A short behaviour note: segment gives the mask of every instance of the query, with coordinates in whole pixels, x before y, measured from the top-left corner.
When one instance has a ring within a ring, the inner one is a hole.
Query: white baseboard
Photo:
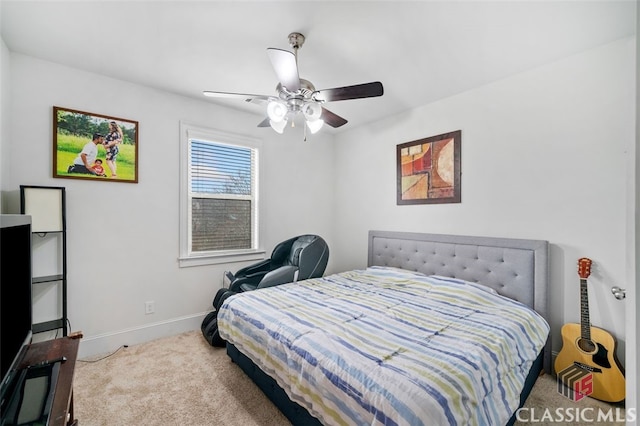
[[[80,359],[113,352],[124,345],[130,346],[143,343],[160,338],[167,337],[189,331],[196,330],[200,330],[201,324],[204,317],[208,312],[204,312],[190,316],[182,317],[160,322],[149,324],[143,326],[92,336],[84,336],[80,343],[78,357]]]

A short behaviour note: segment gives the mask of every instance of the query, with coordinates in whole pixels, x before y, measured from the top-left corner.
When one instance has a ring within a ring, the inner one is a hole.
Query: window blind
[[[208,141],[190,140],[190,186],[192,229],[191,236],[191,251],[197,252],[251,249],[253,242],[253,226],[255,186],[255,153],[253,148],[216,143]]]

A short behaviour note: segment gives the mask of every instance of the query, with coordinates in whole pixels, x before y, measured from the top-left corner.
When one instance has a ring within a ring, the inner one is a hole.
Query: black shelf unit
[[[59,253],[58,269],[55,274],[32,277],[32,285],[57,284],[61,286],[61,315],[57,318],[32,324],[32,330],[34,334],[50,331],[62,330],[63,337],[68,335],[67,288],[67,250],[66,227],[66,196],[65,187],[20,185],[20,199],[21,213],[32,216],[32,241],[36,238],[58,238],[62,240],[58,242],[61,253]],[[36,259],[35,252],[31,256]]]

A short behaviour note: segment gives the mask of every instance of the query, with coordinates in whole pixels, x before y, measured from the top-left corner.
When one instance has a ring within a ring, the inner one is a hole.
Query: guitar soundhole
[[[595,352],[597,348],[596,346],[591,340],[580,338],[577,343],[578,347],[583,351],[589,353],[593,353]]]

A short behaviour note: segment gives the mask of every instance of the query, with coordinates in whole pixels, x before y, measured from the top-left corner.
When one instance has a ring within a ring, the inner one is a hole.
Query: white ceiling
[[[636,6],[634,1],[425,1],[254,1],[20,1],[0,0],[1,35],[9,50],[112,77],[255,113],[257,124],[265,116],[262,107],[237,100],[204,98],[201,91],[206,90],[273,95],[277,82],[266,53],[268,47],[290,49],[287,37],[290,32],[302,32],[307,40],[298,53],[300,76],[312,82],[318,90],[381,80],[385,92],[383,97],[332,102],[324,106],[348,120],[345,130],[386,116],[396,114],[615,40],[635,34]]]

